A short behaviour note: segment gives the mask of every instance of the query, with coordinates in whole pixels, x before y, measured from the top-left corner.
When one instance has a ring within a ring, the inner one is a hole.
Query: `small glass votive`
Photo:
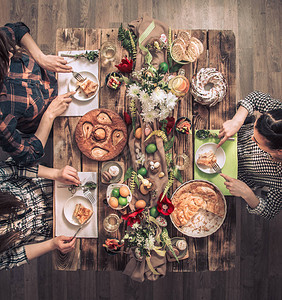
[[[103,223],[104,229],[108,232],[114,232],[118,230],[120,223],[120,219],[118,215],[116,214],[110,214],[104,219]]]

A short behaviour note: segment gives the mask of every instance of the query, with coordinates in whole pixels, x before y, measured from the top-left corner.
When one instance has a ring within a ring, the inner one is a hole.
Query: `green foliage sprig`
[[[136,58],[137,50],[136,52],[137,39],[136,35],[131,31],[122,27],[124,26],[121,24],[118,31],[118,40],[122,42],[121,43],[122,47],[126,49],[128,51],[129,55],[135,63],[136,60]]]

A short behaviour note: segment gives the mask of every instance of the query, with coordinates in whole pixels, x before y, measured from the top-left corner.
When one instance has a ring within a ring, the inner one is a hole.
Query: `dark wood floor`
[[[276,98],[281,98],[281,28],[282,2],[278,0],[154,0],[133,1],[127,0],[45,0],[0,0],[0,25],[10,22],[21,20],[29,26],[33,37],[45,53],[55,53],[55,30],[60,27],[97,27],[101,28],[118,27],[121,22],[125,25],[145,13],[168,24],[174,28],[203,29],[232,29],[236,35],[237,61],[237,100],[256,89],[272,94]],[[51,255],[47,255],[31,262],[31,264],[9,271],[0,271],[0,299],[40,300],[61,299],[178,299],[216,299],[223,300],[282,299],[282,221],[281,214],[270,222],[248,214],[243,203],[237,202],[237,257],[236,268],[227,272],[207,272],[176,274],[171,272],[164,278],[157,281],[140,284],[133,282],[119,272],[103,272],[83,271],[71,272],[53,271],[52,266]],[[46,161],[52,161],[49,155]]]

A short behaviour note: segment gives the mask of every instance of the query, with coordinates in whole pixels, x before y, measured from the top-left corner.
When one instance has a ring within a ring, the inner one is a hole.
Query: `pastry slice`
[[[211,150],[209,151],[199,155],[198,159],[197,160],[197,164],[200,165],[206,166],[208,167],[212,167],[213,163],[214,163],[218,160],[217,159],[213,151]]]
[[[93,212],[92,210],[85,207],[80,203],[78,204],[76,204],[75,209],[73,215],[73,217],[77,219],[80,224],[83,224],[92,216]]]
[[[98,84],[94,82],[89,79],[87,79],[82,82],[77,82],[77,84],[82,90],[86,96],[87,97],[89,97],[95,94],[98,88]]]

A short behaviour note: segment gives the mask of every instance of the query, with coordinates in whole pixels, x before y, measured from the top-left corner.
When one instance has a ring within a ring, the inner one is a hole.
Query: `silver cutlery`
[[[82,188],[83,192],[83,195],[94,205],[96,203],[96,199],[95,198],[91,192],[88,188]]]
[[[220,167],[217,162],[216,162],[212,164],[212,169],[217,173],[221,173],[222,171]]]
[[[80,73],[76,72],[72,72],[73,77],[78,81],[81,82],[85,81],[86,77],[85,79]]]

